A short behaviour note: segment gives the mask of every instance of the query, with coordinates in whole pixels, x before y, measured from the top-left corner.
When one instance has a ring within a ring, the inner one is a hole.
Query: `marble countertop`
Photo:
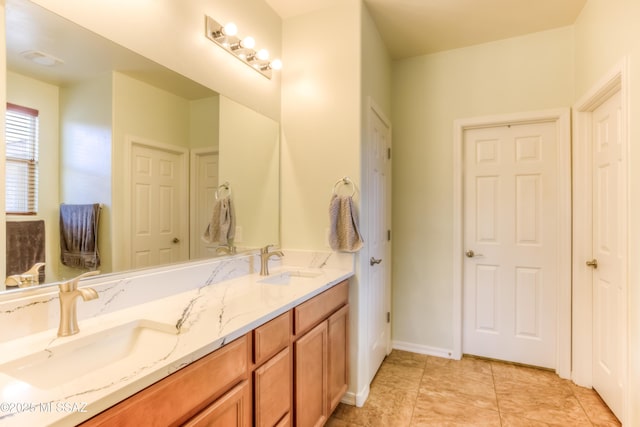
[[[297,269],[290,267],[272,270],[268,279],[253,273],[218,283],[206,283],[194,289],[80,321],[80,333],[70,337],[58,338],[55,328],[0,344],[0,426],[51,425],[69,426],[80,423],[257,327],[353,275],[352,271],[334,268],[305,268],[302,276],[286,273]],[[11,367],[12,360],[27,356],[32,358],[26,366],[23,358],[18,368]],[[48,375],[38,375],[43,366],[53,367]],[[126,332],[136,329],[135,340]],[[78,300],[79,305],[94,302]],[[103,349],[95,358],[96,348]]]

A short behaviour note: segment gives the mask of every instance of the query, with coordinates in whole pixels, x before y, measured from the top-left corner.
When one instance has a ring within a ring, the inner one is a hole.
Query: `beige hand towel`
[[[235,214],[233,204],[231,198],[227,196],[217,200],[214,206],[211,219],[202,237],[202,240],[207,243],[229,244],[235,235]]]
[[[330,229],[329,240],[330,246],[333,250],[345,252],[357,252],[363,247],[363,240],[359,231],[357,213],[354,206],[352,196],[341,196],[334,194],[331,199],[329,208],[330,222]]]

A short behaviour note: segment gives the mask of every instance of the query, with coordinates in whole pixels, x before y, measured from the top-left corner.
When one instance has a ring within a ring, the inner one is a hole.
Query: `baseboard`
[[[392,348],[394,349],[438,357],[450,359],[455,359],[453,350],[433,347],[416,344],[407,342],[399,341],[392,341]]]
[[[362,407],[366,401],[368,397],[370,391],[370,387],[368,384],[364,389],[357,393],[357,394],[352,392],[348,392],[342,397],[341,402],[346,404],[358,407]]]

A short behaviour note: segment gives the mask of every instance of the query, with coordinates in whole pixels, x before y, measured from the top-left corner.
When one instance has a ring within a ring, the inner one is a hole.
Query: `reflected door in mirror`
[[[184,226],[187,222],[188,207],[185,202],[186,174],[183,167],[185,154],[157,147],[140,144],[133,142],[131,155],[132,163],[132,195],[131,216],[133,220],[132,253],[132,268],[139,268],[188,260],[188,245]]]

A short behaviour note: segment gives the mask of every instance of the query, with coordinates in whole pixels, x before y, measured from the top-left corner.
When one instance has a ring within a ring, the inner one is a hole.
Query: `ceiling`
[[[198,99],[212,96],[213,91],[129,50],[91,32],[27,0],[6,0],[6,54],[7,68],[12,71],[56,85],[62,86],[84,80],[94,78],[98,75],[116,70],[131,77],[166,90],[188,99]],[[61,63],[51,66],[40,65],[25,58],[24,52],[37,51],[61,59]]]
[[[393,59],[398,59],[438,52],[522,35],[570,25],[573,24],[587,0],[364,0]],[[327,0],[265,0],[283,19],[289,18],[326,7],[331,2]]]

